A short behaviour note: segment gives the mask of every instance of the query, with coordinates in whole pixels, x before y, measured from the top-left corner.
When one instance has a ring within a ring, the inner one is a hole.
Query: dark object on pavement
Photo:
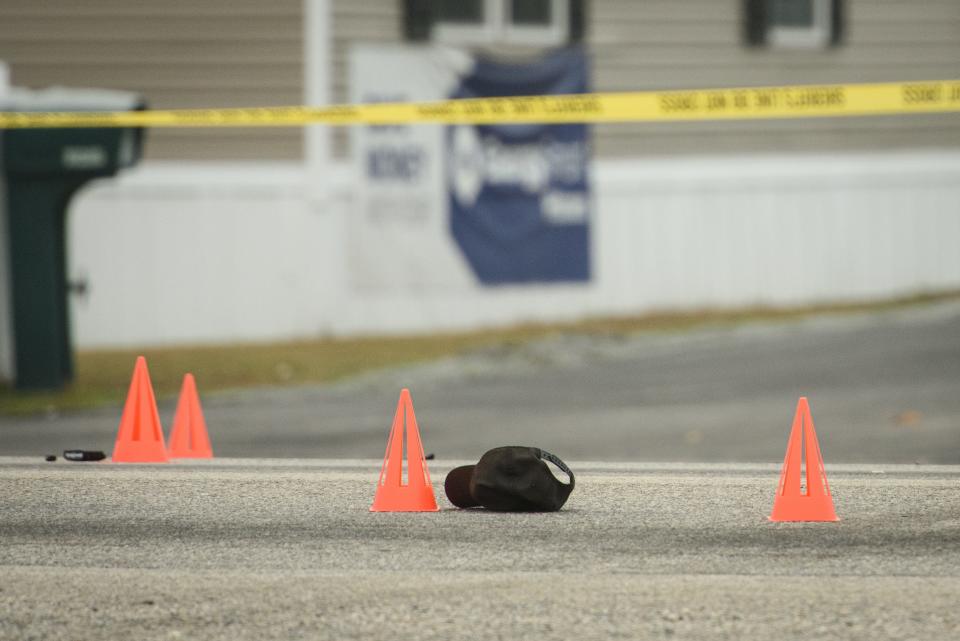
[[[435,458],[435,454],[433,453],[429,453],[424,457],[426,461],[427,460],[434,460]]]
[[[485,453],[476,465],[458,467],[450,471],[445,480],[445,492],[451,503],[462,508],[481,506],[494,511],[556,511],[562,507],[573,490],[575,482],[573,473],[563,461],[554,455],[535,447],[509,446],[495,448]],[[554,476],[546,462],[550,461],[569,476],[569,483],[563,483]]]
[[[57,457],[54,455],[48,455],[45,457],[45,461],[49,462],[53,462],[57,460]]]
[[[105,454],[101,451],[81,450],[66,450],[62,453],[65,459],[71,461],[99,461],[106,458]]]

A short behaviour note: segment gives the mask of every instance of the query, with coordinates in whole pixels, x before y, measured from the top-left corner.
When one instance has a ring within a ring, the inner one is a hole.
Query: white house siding
[[[304,0],[172,0],[158,4],[125,0],[4,0],[0,5],[0,59],[10,63],[14,84],[37,87],[55,84],[142,91],[153,108],[302,104],[304,97]],[[842,46],[821,51],[754,49],[743,45],[742,0],[588,0],[586,45],[593,59],[593,84],[598,91],[668,88],[925,79],[956,76],[960,59],[960,3],[955,0],[846,0],[846,39]],[[595,131],[598,157],[625,157],[707,153],[942,148],[960,147],[960,117],[948,115],[870,121],[835,119],[749,123],[599,126]],[[300,159],[303,153],[302,131],[295,128],[268,129],[160,130],[150,132],[146,155],[151,159],[250,160]],[[347,56],[351,42],[402,42],[401,2],[378,0],[330,0],[332,48],[331,96],[336,103],[347,100]],[[334,131],[334,152],[341,158],[347,153],[345,135]]]
[[[187,108],[298,105],[303,103],[303,0],[164,0],[160,2],[129,0],[0,0],[0,59],[9,63],[13,85],[38,88],[54,85],[119,89],[142,92],[151,108]],[[302,131],[298,128],[152,130],[148,135],[146,151],[147,159],[250,160],[301,159],[303,151]]]
[[[332,102],[341,104],[349,101],[349,50],[354,43],[402,43],[402,15],[400,1],[366,0],[330,0],[331,19],[333,27],[331,31],[331,90]],[[337,128],[332,131],[332,154],[339,159],[346,158],[349,152],[349,134],[344,128]]]
[[[744,39],[742,0],[588,0],[585,46],[592,58],[592,82],[595,91],[616,91],[799,84],[870,82],[955,78],[960,72],[960,3],[956,0],[846,0],[846,35],[842,45],[822,50],[785,50],[746,47]],[[903,118],[786,120],[755,122],[602,125],[595,128],[595,151],[598,158],[659,157],[681,155],[798,152],[861,151],[922,148],[960,149],[960,114]],[[401,3],[378,0],[333,0],[332,93],[335,103],[348,100],[347,58],[351,42],[402,43]],[[345,134],[335,133],[335,154],[341,158],[348,153]]]
[[[924,80],[957,77],[960,72],[960,3],[956,0],[846,0],[846,37],[840,46],[819,50],[790,50],[746,47],[744,43],[741,0],[592,0],[589,11],[587,43],[593,59],[594,89],[600,91]],[[786,120],[757,122],[604,125],[596,128],[596,152],[601,157],[622,157],[773,152],[861,151],[923,148],[960,149],[960,114],[903,118]]]

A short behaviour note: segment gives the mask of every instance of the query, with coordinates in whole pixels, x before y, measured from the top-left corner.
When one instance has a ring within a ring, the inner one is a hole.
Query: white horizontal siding
[[[331,41],[331,92],[332,102],[342,104],[349,102],[349,52],[352,45],[359,42],[368,43],[398,44],[402,42],[403,19],[401,11],[401,2],[385,2],[381,0],[330,0],[332,18]],[[343,128],[336,128],[331,132],[333,156],[337,158],[345,158],[349,153],[349,132]]]
[[[13,84],[37,88],[52,85],[122,89],[143,93],[150,108],[186,108],[297,105],[303,103],[303,0],[170,0],[159,3],[124,0],[0,0],[0,58],[10,64]],[[302,132],[299,128],[276,129],[216,130],[154,130],[149,133],[145,150],[148,159],[300,159],[303,153]]]
[[[143,92],[153,108],[300,104],[303,100],[303,0],[172,0],[158,4],[125,0],[3,0],[0,6],[0,58],[11,63],[14,83],[36,87],[54,84],[126,89]],[[588,3],[587,46],[593,58],[593,85],[599,91],[923,79],[957,76],[960,65],[960,3],[955,0],[847,0],[847,35],[845,45],[824,51],[777,51],[743,46],[741,0],[593,0]],[[669,153],[725,153],[798,149],[812,151],[955,147],[960,143],[960,116],[944,116],[935,121],[903,118],[874,137],[860,122],[836,120],[829,123],[742,130],[733,123],[712,124],[709,137],[693,127],[678,124],[598,126],[596,151],[602,158]],[[247,130],[240,135],[209,130],[152,132],[146,150],[149,158],[214,159],[297,159],[302,157],[302,131],[295,129]],[[348,97],[346,55],[354,42],[400,43],[402,36],[401,3],[378,0],[332,0],[332,98],[337,103]],[[334,131],[336,154],[345,155],[345,132]]]
[[[680,3],[667,0],[594,0],[590,4],[587,44],[593,59],[594,90],[599,91],[866,82],[955,78],[960,72],[960,3],[953,0],[846,0],[846,36],[842,46],[821,50],[779,50],[744,46],[742,0],[688,0]],[[595,128],[597,153],[601,157],[625,157],[679,154],[802,151],[860,151],[923,148],[957,148],[960,144],[960,114],[928,118],[907,117],[890,120],[839,119],[753,123],[716,122],[695,126],[685,123],[603,125]]]
[[[588,0],[586,47],[592,58],[592,85],[598,91],[865,82],[954,78],[960,73],[960,2],[953,0],[846,0],[846,34],[843,46],[817,51],[756,49],[744,46],[742,0]],[[615,124],[595,127],[596,153],[601,158],[700,154],[854,151],[960,147],[960,115],[887,119],[838,119],[752,123]],[[350,44],[357,42],[402,43],[401,3],[372,0],[333,0],[332,94],[336,102],[348,99],[347,57]],[[335,154],[341,158],[348,153],[345,131],[335,132]]]

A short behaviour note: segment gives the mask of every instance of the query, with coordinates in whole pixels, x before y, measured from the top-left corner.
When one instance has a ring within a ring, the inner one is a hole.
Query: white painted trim
[[[497,41],[502,29],[504,0],[484,0],[482,21],[475,24],[469,24],[453,22],[446,22],[438,19],[433,25],[431,31],[432,39],[438,43],[448,45],[468,45],[489,44]]]
[[[304,71],[305,103],[311,106],[322,106],[329,105],[331,101],[332,54],[331,47],[331,0],[304,0]],[[309,198],[313,201],[323,202],[327,195],[329,166],[331,159],[331,127],[324,125],[311,125],[304,127],[305,155],[305,163],[309,177]]]
[[[551,24],[545,27],[521,26],[513,26],[511,19],[508,0],[484,0],[484,21],[475,25],[438,21],[433,26],[431,38],[435,42],[446,45],[494,45],[507,43],[521,45],[544,46],[557,46],[566,42],[569,32],[569,12],[568,3],[564,0],[551,0]]]
[[[13,319],[12,286],[10,279],[9,233],[6,190],[2,172],[0,172],[0,382],[11,382],[15,377],[15,348],[13,332]],[[2,143],[2,131],[0,131],[0,143]],[[2,170],[2,158],[0,158],[0,170]]]
[[[10,78],[9,65],[4,61],[0,59],[0,98],[10,90]]]

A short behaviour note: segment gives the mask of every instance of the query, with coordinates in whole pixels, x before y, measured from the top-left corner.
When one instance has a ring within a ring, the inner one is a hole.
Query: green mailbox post
[[[127,128],[17,129],[0,131],[0,177],[4,182],[5,202],[0,204],[6,211],[9,304],[12,318],[13,378],[17,389],[56,389],[73,379],[73,359],[70,331],[66,252],[66,215],[71,198],[86,183],[97,178],[115,175],[121,168],[133,166],[141,156],[142,130]],[[126,92],[58,89],[35,91],[16,89],[0,102],[0,111],[113,111],[143,109],[144,103],[138,95]]]

